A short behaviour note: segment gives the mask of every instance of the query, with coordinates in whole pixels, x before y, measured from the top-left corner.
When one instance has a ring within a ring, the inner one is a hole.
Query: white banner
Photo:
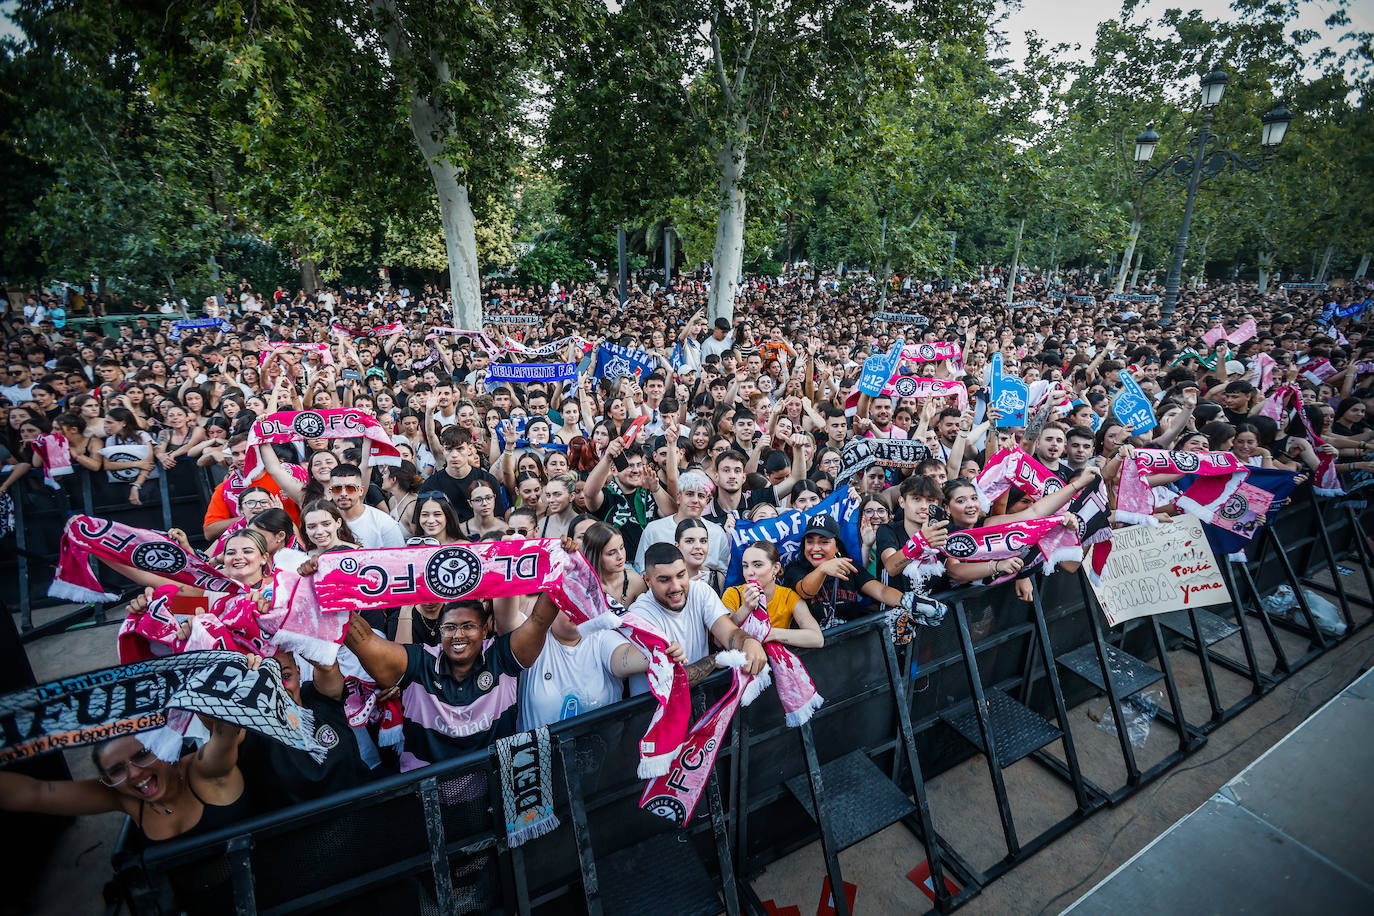
[[[1230,602],[1231,598],[1199,520],[1191,515],[1175,516],[1175,521],[1154,526],[1130,526],[1112,532],[1110,553],[1100,576],[1091,577],[1095,592],[1111,627],[1137,617]]]

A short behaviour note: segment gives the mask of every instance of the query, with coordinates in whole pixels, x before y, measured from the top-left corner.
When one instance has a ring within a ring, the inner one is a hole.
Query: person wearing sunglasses
[[[328,490],[329,498],[338,508],[361,546],[365,548],[384,548],[405,546],[405,535],[402,529],[388,513],[367,505],[365,501],[366,491],[360,467],[350,464],[340,464],[332,470]]]
[[[208,834],[237,822],[251,813],[245,794],[245,780],[237,762],[243,730],[237,726],[202,716],[211,736],[200,749],[173,762],[162,761],[135,736],[122,736],[93,745],[92,758],[99,776],[80,780],[42,781],[18,773],[0,772],[0,810],[70,817],[120,811],[130,816],[137,828],[137,839],[144,847],[172,840]],[[255,670],[261,663],[259,656],[247,655],[247,667]]]

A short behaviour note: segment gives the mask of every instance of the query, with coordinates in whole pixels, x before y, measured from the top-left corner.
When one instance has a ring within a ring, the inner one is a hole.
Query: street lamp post
[[[1184,214],[1166,283],[1166,291],[1161,311],[1165,324],[1174,312],[1177,304],[1182,271],[1197,192],[1202,184],[1218,175],[1237,171],[1258,172],[1267,165],[1286,135],[1293,114],[1280,104],[1263,116],[1261,138],[1263,154],[1247,161],[1229,150],[1207,149],[1214,138],[1211,129],[1216,107],[1222,100],[1229,77],[1217,64],[1201,81],[1202,129],[1188,144],[1185,150],[1172,156],[1159,167],[1147,170],[1146,165],[1152,157],[1160,138],[1151,125],[1136,138],[1134,157],[1142,186],[1159,175],[1187,184]]]

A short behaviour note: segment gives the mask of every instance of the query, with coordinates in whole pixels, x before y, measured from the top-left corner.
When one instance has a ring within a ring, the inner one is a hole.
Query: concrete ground
[[[1369,671],[1214,794],[1069,908],[1075,916],[1118,913],[1147,898],[1158,911],[1179,914],[1230,912],[1301,912],[1352,914],[1374,912],[1374,839],[1367,827],[1374,810],[1374,793],[1367,788],[1367,775],[1374,766],[1374,743],[1368,739],[1374,726],[1374,673]]]
[[[1374,665],[1374,627],[1369,627],[1311,663],[1209,735],[1203,747],[1117,806],[1100,810],[990,884],[958,911],[969,916],[1058,913],[1188,814]],[[989,868],[1007,854],[984,756],[978,755],[926,782],[935,830],[975,868]],[[932,903],[907,876],[927,859],[923,846],[899,823],[840,853],[845,882],[855,885],[854,913],[910,913],[930,910]],[[1023,844],[1074,810],[1072,790],[1029,757],[1003,770],[1018,837]],[[816,913],[826,872],[818,841],[773,864],[752,883],[758,897],[781,912]],[[1067,711],[1073,740],[1085,778],[1110,791],[1125,785],[1125,769],[1115,737],[1098,727],[1106,712],[1106,702],[1096,698]],[[1196,725],[1206,721],[1210,714],[1198,656],[1180,649],[1169,653],[1186,719]],[[1145,747],[1135,752],[1141,770],[1157,762],[1178,747],[1178,734],[1163,721],[1153,721]],[[1250,693],[1249,681],[1212,665],[1223,708]],[[1374,793],[1365,782],[1312,785],[1311,791],[1370,800]],[[1263,671],[1272,667],[1274,656],[1256,619],[1249,618],[1246,623]],[[1300,657],[1307,641],[1280,630],[1279,642],[1292,661]],[[1244,658],[1239,635],[1231,635],[1213,648],[1234,659]],[[1373,745],[1369,718],[1364,718],[1349,740]],[[1366,595],[1361,574],[1342,577],[1351,594]],[[1062,747],[1058,741],[1047,748],[1062,760]],[[1357,622],[1371,612],[1354,607]]]
[[[959,911],[964,914],[1057,914],[1213,794],[1369,668],[1374,660],[1374,630],[1371,626],[1319,658],[1209,735],[1204,747],[1118,806],[1100,810],[990,885]],[[114,814],[81,819],[64,834],[46,873],[37,877],[26,911],[42,916],[101,912],[103,886],[111,877],[110,858],[123,818]],[[988,868],[1007,854],[984,759],[980,754],[926,783],[936,830],[975,868]],[[919,842],[899,823],[842,852],[840,859],[846,882],[855,885],[855,913],[911,913],[929,910],[931,903],[907,876],[927,858]],[[1067,785],[1027,758],[1004,770],[1019,838],[1023,843],[1073,810],[1073,796]],[[25,646],[36,676],[41,681],[116,664],[114,625],[105,625],[42,638]],[[760,898],[798,916],[818,911],[825,871],[819,843],[813,843],[769,867],[752,885]],[[1069,725],[1085,777],[1109,791],[1125,784],[1125,770],[1116,738],[1098,726],[1106,716],[1104,700],[1094,699],[1069,710]],[[1209,708],[1197,656],[1181,649],[1169,653],[1186,719],[1195,725],[1207,720]],[[1136,759],[1143,770],[1178,747],[1177,733],[1157,719]],[[1223,707],[1249,694],[1250,682],[1213,665]],[[1272,668],[1274,656],[1256,619],[1250,617],[1246,623],[1263,671]],[[94,776],[88,753],[67,752],[68,763],[76,777]],[[1280,630],[1278,639],[1291,660],[1300,657],[1306,640]],[[1235,634],[1213,646],[1219,653],[1242,660],[1241,641]],[[1366,594],[1358,571],[1342,580],[1353,593]],[[38,625],[71,609],[57,608],[34,612]],[[1336,791],[1368,793],[1365,783],[1346,783]],[[1358,739],[1369,742],[1368,719]],[[1060,742],[1046,748],[1062,758]],[[1370,613],[1357,608],[1357,621]]]

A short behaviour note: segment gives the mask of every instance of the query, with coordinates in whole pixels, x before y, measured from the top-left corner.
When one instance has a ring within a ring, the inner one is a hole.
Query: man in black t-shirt
[[[314,721],[313,737],[326,751],[326,758],[319,764],[307,753],[249,731],[241,748],[240,759],[249,789],[265,804],[277,807],[316,799],[362,785],[370,778],[370,773],[360,754],[358,744],[344,708],[345,681],[337,663],[330,666],[314,666],[313,682],[301,685],[299,669],[293,653],[284,651],[274,656],[281,666],[283,683],[286,691],[301,708],[310,711]]]
[[[496,479],[479,467],[477,450],[471,432],[455,425],[446,427],[441,435],[434,435],[430,428],[433,424],[426,424],[432,449],[445,457],[445,466],[431,475],[420,488],[420,494],[437,491],[445,494],[461,521],[469,521],[475,515],[468,498],[468,492],[475,483],[482,482],[488,484],[496,495],[496,515],[503,518],[506,510]]]
[[[617,527],[623,537],[627,556],[634,557],[645,526],[655,518],[673,513],[674,507],[654,470],[638,451],[627,451],[623,440],[617,438],[611,440],[605,453],[588,475],[584,491],[584,499],[588,512]]]

